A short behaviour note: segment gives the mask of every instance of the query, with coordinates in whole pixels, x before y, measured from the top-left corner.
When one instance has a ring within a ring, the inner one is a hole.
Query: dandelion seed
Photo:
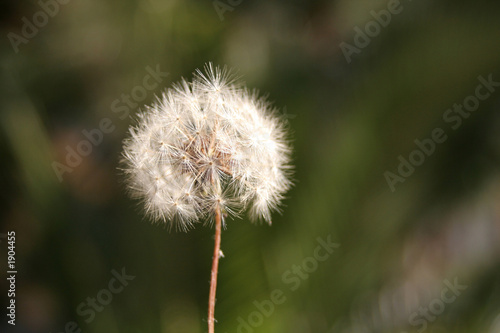
[[[130,138],[125,141],[124,148],[125,171],[128,178],[129,188],[134,197],[142,198],[149,208],[149,214],[155,219],[160,219],[169,226],[184,230],[193,223],[204,220],[208,214],[214,214],[212,198],[230,192],[236,204],[229,211],[233,215],[239,215],[248,207],[253,220],[262,219],[270,223],[270,211],[277,210],[284,193],[290,188],[290,147],[286,139],[285,125],[263,99],[259,99],[255,92],[251,92],[234,83],[228,72],[207,64],[205,73],[198,70],[192,82],[182,81],[164,93],[153,106],[147,108],[139,117],[138,124],[130,129]],[[163,184],[162,196],[176,198],[182,194],[177,192],[185,185],[190,189],[190,202],[195,205],[195,209],[180,209],[151,195],[151,184]]]

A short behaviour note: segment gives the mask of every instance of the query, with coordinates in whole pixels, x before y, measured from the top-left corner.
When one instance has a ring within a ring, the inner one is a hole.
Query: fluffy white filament
[[[271,211],[276,211],[285,193],[291,185],[289,178],[291,149],[286,139],[285,125],[264,99],[258,97],[256,92],[252,92],[232,82],[227,72],[208,64],[204,73],[198,70],[192,82],[182,81],[166,91],[158,101],[139,115],[138,124],[130,129],[130,137],[124,141],[124,159],[129,188],[133,196],[144,200],[147,213],[154,218],[182,230],[189,228],[193,222],[213,217],[216,208],[220,208],[224,214],[236,215],[248,207],[252,220],[263,219],[271,223]]]

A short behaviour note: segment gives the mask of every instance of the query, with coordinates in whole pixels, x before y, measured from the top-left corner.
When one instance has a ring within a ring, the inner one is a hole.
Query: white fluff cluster
[[[261,218],[271,223],[271,211],[277,210],[285,192],[290,188],[290,159],[291,149],[286,139],[286,132],[284,123],[262,98],[233,82],[226,71],[208,64],[205,68],[205,74],[198,69],[192,82],[182,81],[166,91],[156,103],[139,116],[138,124],[130,129],[130,136],[124,143],[125,170],[132,195],[144,200],[147,213],[153,216],[155,220],[162,220],[184,230],[201,219],[211,219],[218,208],[222,213],[236,215],[248,207],[253,220]]]

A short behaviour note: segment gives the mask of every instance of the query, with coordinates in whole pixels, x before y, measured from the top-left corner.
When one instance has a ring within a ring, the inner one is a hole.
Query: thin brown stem
[[[220,207],[217,207],[215,211],[215,240],[213,258],[211,273],[211,278],[209,298],[208,317],[208,333],[214,333],[214,316],[216,297],[217,276],[218,272],[218,266],[220,254],[221,230],[221,216]]]

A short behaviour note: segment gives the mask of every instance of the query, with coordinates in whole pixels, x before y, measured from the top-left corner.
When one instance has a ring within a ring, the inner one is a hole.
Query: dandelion
[[[146,213],[154,219],[176,229],[185,231],[192,227],[194,223],[202,221],[215,222],[215,243],[212,268],[208,319],[209,333],[214,332],[214,318],[215,296],[220,248],[221,229],[227,216],[238,216],[246,210],[253,221],[264,220],[271,225],[271,211],[278,211],[284,195],[291,185],[290,176],[291,170],[290,161],[291,149],[286,136],[286,123],[270,105],[254,91],[250,91],[234,80],[226,69],[215,68],[209,63],[204,72],[197,70],[191,83],[183,79],[169,89],[139,116],[137,125],[131,128],[129,138],[125,140],[123,154],[128,185],[132,196],[144,201]]]

